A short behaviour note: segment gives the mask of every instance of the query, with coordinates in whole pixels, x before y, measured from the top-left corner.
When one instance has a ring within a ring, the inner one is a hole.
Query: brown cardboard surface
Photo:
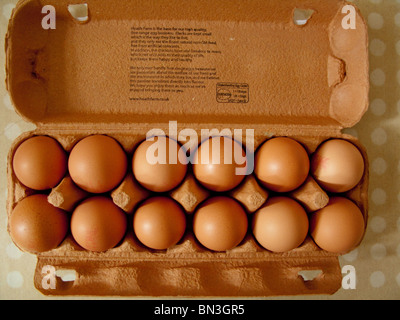
[[[186,270],[189,272],[182,277],[183,281],[185,281],[185,279],[192,278],[200,277],[200,275],[198,269],[194,268],[190,268]],[[227,271],[221,270],[222,273],[227,274],[229,275],[228,279],[232,279],[232,274],[235,274],[235,272],[240,274],[240,270],[242,269],[237,266],[238,265],[233,264],[230,269],[226,270]],[[255,275],[251,274],[257,271],[257,267],[252,271],[249,269],[250,278],[255,277],[254,279],[258,279]],[[167,274],[164,275],[156,272],[157,276],[156,279],[163,279],[167,277]],[[174,273],[179,272],[177,271],[182,269],[175,270],[177,269],[171,269],[167,271],[169,277],[171,276],[171,272]],[[89,279],[82,275],[82,280],[84,284],[84,279]],[[257,288],[255,287],[250,287],[251,290],[257,290]],[[149,273],[145,276],[146,278],[151,274],[152,274],[150,270]],[[46,262],[51,261],[52,261],[50,257],[50,260],[42,260]],[[263,278],[263,275],[258,274],[257,276]],[[168,292],[166,291],[161,291],[160,290],[161,294]],[[135,270],[136,266],[132,265],[131,267]],[[37,278],[37,283],[40,283],[40,276],[38,280]],[[83,272],[81,273],[84,275],[87,273]],[[174,276],[171,278],[179,278],[175,276]],[[311,138],[307,137],[307,141]],[[219,279],[224,279],[224,277],[223,277]],[[238,285],[232,285],[235,287]],[[190,289],[188,294],[190,295]],[[137,271],[133,272],[134,273]],[[212,280],[207,280],[210,281]]]
[[[88,1],[90,21],[84,24],[76,23],[67,10],[68,1],[21,1],[9,28],[8,52],[9,68],[8,86],[17,109],[23,117],[39,124],[93,122],[137,123],[154,125],[155,121],[162,123],[172,119],[182,123],[264,124],[281,123],[299,125],[350,126],[358,121],[367,108],[368,84],[366,74],[368,67],[366,44],[367,37],[361,17],[357,15],[358,28],[354,30],[341,29],[341,1],[286,1],[284,5],[276,1],[231,1],[228,6],[225,1],[187,1],[184,8],[176,1],[128,1],[119,0],[112,3],[105,1]],[[40,8],[45,4],[54,4],[57,14],[57,29],[45,30],[36,27],[43,16]],[[309,5],[317,12],[304,27],[293,24],[293,12],[297,7]],[[233,95],[229,98],[224,97],[224,91]]]

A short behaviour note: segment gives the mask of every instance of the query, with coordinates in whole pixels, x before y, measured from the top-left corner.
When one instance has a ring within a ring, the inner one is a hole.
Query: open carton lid
[[[18,3],[11,19],[6,41],[7,61],[7,86],[16,109],[21,116],[39,126],[92,125],[105,123],[140,124],[150,125],[175,120],[181,123],[211,124],[215,123],[232,124],[323,126],[338,129],[356,124],[367,110],[369,85],[368,72],[367,27],[357,8],[342,0],[254,0],[250,1],[196,0],[95,0],[23,0]],[[46,29],[52,18],[45,5],[52,5],[55,10],[55,29]],[[343,28],[350,23],[356,28]],[[72,4],[85,4],[80,7]]]

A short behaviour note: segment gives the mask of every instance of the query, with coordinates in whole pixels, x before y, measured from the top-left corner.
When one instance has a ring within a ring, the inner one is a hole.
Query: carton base
[[[341,271],[337,257],[309,258],[305,260],[289,259],[284,261],[285,268],[282,268],[282,261],[275,260],[255,259],[248,261],[241,259],[221,259],[204,263],[190,259],[152,260],[136,261],[132,259],[113,259],[102,262],[100,267],[95,260],[75,261],[59,258],[55,261],[52,257],[39,257],[34,278],[35,287],[44,295],[64,296],[71,295],[104,296],[145,296],[160,297],[164,296],[185,297],[261,297],[285,295],[334,294],[341,286]],[[47,266],[52,266],[56,261],[58,270],[68,270],[76,273],[75,281],[64,281],[58,276],[43,272]],[[320,274],[312,280],[306,280],[298,273],[305,270],[322,270]],[[51,276],[55,276],[53,286],[49,285]],[[100,277],[102,281],[94,281]]]

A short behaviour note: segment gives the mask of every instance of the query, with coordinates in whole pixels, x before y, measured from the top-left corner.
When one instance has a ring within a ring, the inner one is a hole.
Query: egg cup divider
[[[112,2],[87,0],[89,19],[84,24],[73,21],[67,9],[70,0],[46,1],[21,0],[12,14],[6,39],[7,76],[6,83],[14,106],[22,118],[35,124],[38,129],[23,134],[14,141],[8,156],[8,187],[7,210],[9,216],[17,202],[34,192],[18,183],[11,165],[14,152],[21,142],[33,135],[49,135],[58,140],[68,153],[81,138],[91,134],[107,134],[118,140],[130,157],[149,129],[160,128],[168,134],[168,120],[176,120],[180,129],[195,128],[199,135],[201,128],[254,129],[254,151],[264,141],[273,136],[289,136],[303,144],[310,155],[322,141],[332,138],[341,138],[353,142],[363,154],[366,166],[364,175],[359,184],[345,195],[358,204],[367,222],[368,202],[368,161],[366,151],[356,138],[344,134],[340,131],[357,123],[368,108],[368,61],[366,24],[356,7],[356,30],[343,30],[341,8],[348,3],[341,0],[324,1],[309,0],[307,6],[315,11],[305,25],[296,25],[292,19],[294,9],[304,7],[301,0],[274,1],[270,0],[254,0],[238,11],[239,1],[197,0],[182,5],[181,0],[171,0],[163,7],[155,0],[117,0]],[[186,234],[176,246],[164,251],[149,250],[141,245],[129,229],[124,239],[117,247],[101,253],[89,252],[79,247],[69,234],[59,248],[39,254],[34,277],[35,287],[45,295],[189,296],[260,296],[314,294],[333,294],[341,287],[341,273],[338,256],[318,248],[309,236],[299,248],[280,254],[270,252],[260,247],[249,233],[239,246],[226,252],[213,252],[205,249],[197,242],[188,226]],[[194,88],[172,95],[172,101],[156,101],[132,102],[128,84],[129,67],[136,66],[128,61],[133,31],[140,23],[156,26],[158,20],[168,27],[203,25],[212,35],[202,35],[210,40],[215,38],[225,57],[217,53],[206,55],[207,63],[221,72],[220,80],[207,80],[208,88]],[[236,189],[226,194],[240,200],[250,216],[270,195],[251,175]],[[212,193],[202,188],[189,173],[184,182],[168,195],[182,204],[190,217],[196,206]],[[151,195],[133,182],[128,175],[125,181],[109,195],[130,214],[139,201]],[[305,184],[290,194],[311,211],[325,203],[327,194],[310,177]],[[48,3],[55,6],[57,14],[57,29],[44,31],[41,26],[41,6]],[[57,275],[54,288],[45,284],[47,265],[60,270],[75,270],[75,281],[64,281]],[[241,89],[243,95],[226,102],[220,88]],[[303,270],[323,270],[313,281],[305,281],[298,273]],[[243,78],[249,82],[246,87],[242,82],[226,83],[221,81]],[[230,47],[232,43],[239,40],[246,44]],[[312,189],[321,196],[316,199]],[[86,195],[80,193],[76,201]],[[209,18],[202,18],[205,11]]]

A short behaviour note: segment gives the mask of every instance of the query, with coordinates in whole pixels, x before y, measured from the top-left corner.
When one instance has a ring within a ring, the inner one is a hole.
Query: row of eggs
[[[272,197],[250,218],[240,204],[235,199],[225,196],[214,196],[203,202],[195,212],[192,218],[192,230],[195,237],[205,248],[214,251],[224,251],[232,249],[239,245],[245,237],[249,228],[257,242],[264,248],[273,252],[287,252],[300,246],[309,233],[317,245],[328,252],[345,253],[357,246],[363,237],[365,225],[361,210],[350,200],[341,196],[332,197],[327,206],[311,214],[310,219],[300,204],[291,198],[283,196]],[[107,196],[93,196],[80,203],[74,210],[71,216],[66,212],[51,205],[44,194],[35,194],[25,198],[17,204],[12,213],[9,224],[11,237],[21,249],[33,253],[44,252],[58,247],[70,230],[73,238],[84,250],[102,252],[115,247],[122,241],[128,229],[128,216]],[[181,206],[173,199],[163,196],[153,196],[142,202],[133,215],[132,225],[135,236],[146,247],[157,250],[165,250],[177,244],[186,232],[188,218]]]
[[[125,177],[128,166],[127,154],[115,139],[105,135],[93,135],[80,140],[72,149],[68,157],[58,142],[52,138],[45,136],[37,136],[24,141],[17,149],[13,158],[13,170],[19,181],[27,187],[36,190],[45,190],[55,187],[65,175],[67,171],[77,186],[91,193],[105,193],[115,188]],[[364,172],[364,162],[362,154],[352,143],[341,139],[334,139],[326,141],[314,152],[310,161],[308,154],[303,146],[295,140],[285,137],[275,137],[264,142],[255,153],[254,172],[260,183],[269,190],[277,192],[286,192],[296,189],[305,181],[310,171],[314,178],[326,191],[340,193],[350,190],[360,182]],[[148,190],[155,192],[166,192],[175,188],[185,179],[188,164],[178,159],[185,159],[185,152],[178,142],[167,137],[156,137],[153,141],[145,140],[134,151],[132,159],[132,171],[137,181]],[[240,184],[246,174],[246,170],[238,171],[248,165],[247,154],[239,143],[229,137],[213,137],[200,144],[194,156],[193,173],[197,180],[205,187],[213,191],[221,192],[231,190]],[[149,156],[162,152],[166,153],[166,163],[152,162]],[[245,159],[238,165],[236,159]],[[170,157],[173,149],[174,162]],[[218,145],[218,151],[213,147]],[[216,145],[213,140],[218,140]]]
[[[229,250],[241,243],[249,228],[259,244],[266,249],[275,252],[286,252],[301,245],[309,232],[317,244],[324,250],[341,253],[349,251],[359,243],[363,235],[365,223],[360,209],[349,199],[334,195],[327,206],[308,216],[302,206],[294,200],[283,195],[270,197],[264,205],[254,213],[250,225],[248,215],[237,201],[222,194],[216,195],[201,203],[193,216],[192,227],[195,237],[205,248],[215,251]],[[20,247],[31,252],[42,252],[58,247],[70,229],[75,241],[86,250],[102,252],[114,247],[121,241],[127,230],[127,215],[105,195],[95,195],[83,201],[74,210],[71,217],[64,211],[49,204],[45,195],[35,194],[20,201],[12,212],[9,223],[11,236]],[[16,150],[13,160],[14,173],[23,185],[36,190],[45,190],[53,187],[65,176],[67,168],[71,177],[78,186],[87,191],[100,194],[113,189],[120,183],[127,171],[127,158],[125,152],[116,140],[104,135],[92,135],[76,143],[68,157],[56,140],[46,136],[37,136],[24,141]],[[283,137],[268,140],[257,150],[255,158],[255,175],[264,187],[277,192],[291,191],[301,185],[307,177],[311,166],[315,179],[327,190],[333,192],[343,192],[352,188],[360,181],[364,170],[362,155],[354,145],[344,140],[337,139],[329,140],[320,146],[312,156],[311,165],[307,153],[301,144],[292,139]],[[167,249],[179,242],[187,228],[187,217],[181,206],[171,198],[156,194],[140,204],[133,215],[133,230],[139,241],[147,247],[160,250]],[[150,191],[159,192],[174,189],[185,178],[187,166],[179,161],[174,164],[150,164],[146,152],[154,144],[150,141],[145,141],[133,152],[132,169],[138,182]],[[236,164],[200,162],[193,165],[193,174],[202,185],[213,191],[229,190],[239,185],[244,176],[235,174]],[[211,151],[211,138],[198,147]],[[221,146],[234,141],[224,137],[218,137]],[[168,144],[177,142],[165,137],[158,137]],[[335,181],[327,179],[336,171]],[[343,163],[350,173],[346,175],[343,169]],[[328,143],[337,144],[330,147]]]

